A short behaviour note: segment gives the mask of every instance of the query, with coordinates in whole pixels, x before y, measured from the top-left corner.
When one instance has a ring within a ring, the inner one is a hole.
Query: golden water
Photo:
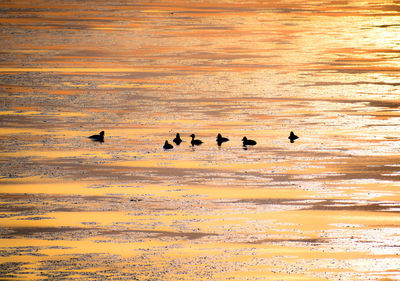
[[[398,126],[400,119],[400,1],[394,1],[92,1],[13,1],[1,1],[0,80],[1,98],[0,125],[0,280],[387,280],[400,280],[400,148]],[[166,139],[171,142],[178,131],[185,142],[168,152],[161,147]],[[105,130],[105,143],[91,142],[86,136]],[[257,145],[244,150],[241,141],[244,136],[257,140]],[[192,149],[189,136],[192,132],[205,143]],[[218,148],[215,139],[219,132],[231,140]],[[287,138],[292,130],[301,138],[291,144]]]

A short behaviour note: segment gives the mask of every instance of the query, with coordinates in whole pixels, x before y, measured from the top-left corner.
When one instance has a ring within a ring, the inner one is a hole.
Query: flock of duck
[[[247,149],[247,146],[253,146],[257,144],[258,143],[254,140],[249,139],[248,140],[246,136],[242,138],[243,147]],[[94,141],[103,142],[104,142],[104,131],[101,131],[98,135],[94,135],[88,137]],[[199,139],[195,139],[195,134],[190,135],[191,139],[191,143],[192,147],[201,145],[204,142]],[[225,142],[228,142],[229,140],[228,138],[224,137],[219,133],[216,138],[216,141],[219,147],[220,146]],[[175,138],[173,140],[174,143],[179,146],[183,141],[181,138],[179,133],[177,133]],[[294,134],[292,130],[288,138],[292,144],[296,139],[300,138]],[[164,149],[167,150],[173,149],[173,145],[168,142],[168,140],[166,140],[163,146]]]

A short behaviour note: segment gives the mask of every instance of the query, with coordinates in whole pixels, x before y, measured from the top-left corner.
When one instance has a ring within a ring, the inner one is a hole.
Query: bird
[[[293,143],[294,143],[295,140],[299,138],[299,137],[294,134],[293,131],[291,131],[289,137],[288,138],[292,144]]]
[[[163,146],[164,149],[167,150],[171,149],[174,147],[172,145],[168,143],[168,140],[166,140]]]
[[[246,138],[248,137],[243,137],[242,142],[243,142],[243,146],[246,147],[248,145],[256,145],[256,141],[248,139]]]
[[[104,131],[101,131],[98,135],[94,135],[87,137],[94,141],[103,142],[104,142]]]
[[[181,137],[180,139],[180,134],[178,133],[177,132],[176,136],[173,141],[176,145],[180,145],[180,144],[182,141]]]
[[[222,143],[229,141],[229,139],[221,136],[220,132],[217,136],[216,140],[218,144],[218,146],[221,146]]]
[[[192,146],[198,145],[197,146],[202,144],[203,142],[201,140],[197,139],[195,139],[195,136],[196,135],[192,134],[189,136],[192,138],[191,142]]]

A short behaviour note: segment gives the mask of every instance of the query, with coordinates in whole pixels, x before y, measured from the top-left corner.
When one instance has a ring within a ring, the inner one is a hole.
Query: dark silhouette
[[[87,137],[94,141],[103,142],[104,142],[104,131],[101,131],[98,135],[94,135]]]
[[[166,140],[163,146],[164,149],[167,150],[171,149],[174,147],[170,144],[169,144],[167,140]]]
[[[198,145],[197,146],[202,144],[203,142],[201,140],[197,139],[195,139],[195,135],[193,134],[191,134],[190,137],[192,138],[191,143],[192,146]]]
[[[296,136],[291,130],[290,135],[288,138],[289,139],[291,143],[295,143],[293,142],[300,137]]]
[[[180,139],[180,134],[178,133],[177,132],[176,136],[173,141],[176,145],[180,145],[180,144],[182,141],[181,137]]]
[[[245,147],[249,145],[256,145],[256,141],[248,139],[246,138],[248,137],[243,137],[242,142],[243,142],[243,146]]]
[[[216,140],[218,144],[218,146],[221,146],[222,143],[229,141],[229,139],[221,136],[221,134],[219,133],[216,139]]]

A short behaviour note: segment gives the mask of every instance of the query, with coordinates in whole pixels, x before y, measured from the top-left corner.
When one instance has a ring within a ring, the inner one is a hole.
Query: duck
[[[178,133],[177,132],[176,136],[173,141],[176,145],[180,145],[180,144],[182,141],[181,137],[180,139],[180,134]]]
[[[295,140],[299,138],[299,137],[294,134],[293,131],[291,131],[289,137],[288,138],[292,144],[293,143],[294,143]]]
[[[243,146],[246,147],[248,145],[256,145],[256,141],[248,139],[247,139],[246,135],[244,138],[243,136],[242,143],[243,141]]]
[[[98,135],[94,135],[87,137],[94,141],[103,142],[104,142],[104,131],[101,131]]]
[[[218,144],[218,146],[221,146],[222,143],[229,141],[229,139],[225,137],[221,137],[223,136],[219,133],[217,136],[216,140]]]
[[[174,147],[172,145],[168,143],[168,140],[166,140],[163,146],[164,149],[167,150],[171,149]]]
[[[192,138],[191,142],[192,146],[198,145],[197,146],[202,144],[203,142],[201,140],[197,139],[195,139],[195,136],[196,135],[192,134],[189,136]]]

